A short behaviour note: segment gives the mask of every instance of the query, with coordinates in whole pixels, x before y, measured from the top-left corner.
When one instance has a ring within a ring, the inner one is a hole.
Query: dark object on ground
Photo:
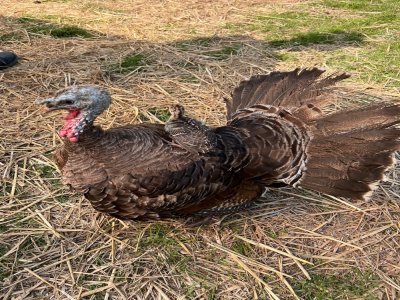
[[[53,98],[40,101],[50,110],[64,109],[69,111],[60,135],[65,141],[55,154],[64,182],[85,196],[97,210],[122,219],[144,219],[193,215],[203,217],[232,213],[243,209],[261,196],[265,187],[300,186],[324,193],[355,199],[365,199],[383,177],[384,170],[393,165],[393,153],[400,148],[400,129],[394,126],[400,122],[400,104],[379,103],[351,110],[346,110],[325,114],[322,110],[333,102],[332,85],[350,76],[344,72],[321,78],[324,70],[313,68],[296,70],[289,72],[273,72],[267,75],[255,76],[243,82],[234,90],[232,99],[227,100],[227,125],[213,129],[198,121],[185,116],[184,108],[178,105],[171,108],[172,116],[165,126],[161,124],[139,124],[105,130],[93,125],[94,120],[111,104],[111,96],[107,91],[95,86],[73,86],[61,91]]]
[[[2,70],[10,67],[14,65],[18,62],[18,57],[15,53],[8,51],[0,51],[0,70]]]

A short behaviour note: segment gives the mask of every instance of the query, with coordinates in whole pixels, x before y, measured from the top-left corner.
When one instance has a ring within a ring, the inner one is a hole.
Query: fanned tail
[[[400,122],[400,104],[381,103],[350,110],[346,110],[324,115],[322,109],[333,102],[332,86],[337,82],[350,76],[344,72],[320,78],[325,71],[316,67],[311,69],[298,69],[288,72],[273,72],[267,75],[255,76],[239,85],[234,91],[232,100],[227,102],[227,113],[228,125],[248,130],[252,134],[244,141],[249,147],[249,162],[244,169],[245,176],[266,185],[288,184],[301,186],[332,195],[357,199],[366,198],[383,177],[384,172],[392,165],[394,152],[400,150],[400,129],[396,127]]]
[[[317,120],[313,129],[314,137],[308,149],[310,155],[306,167],[305,173],[300,182],[301,186],[337,196],[342,196],[355,199],[367,198],[383,177],[386,170],[394,164],[394,152],[400,150],[400,129],[395,126],[400,123],[400,105],[390,105],[382,103],[352,110],[342,111],[325,116]]]

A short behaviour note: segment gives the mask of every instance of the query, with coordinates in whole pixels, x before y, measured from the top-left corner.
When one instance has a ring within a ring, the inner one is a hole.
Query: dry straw
[[[24,57],[19,65],[0,74],[1,125],[0,130],[0,174],[1,178],[0,229],[0,294],[6,299],[297,299],[296,283],[318,274],[340,277],[357,269],[375,274],[377,284],[369,291],[384,299],[393,299],[400,290],[398,278],[400,270],[399,207],[400,190],[398,180],[398,168],[388,174],[388,179],[368,202],[350,202],[301,190],[284,190],[270,191],[250,210],[201,228],[188,228],[183,221],[165,221],[154,223],[122,222],[96,212],[81,196],[72,194],[61,183],[50,154],[61,141],[55,133],[60,124],[60,114],[44,115],[33,103],[70,84],[97,84],[109,89],[113,96],[113,105],[98,121],[104,128],[141,122],[162,122],[156,111],[177,102],[185,105],[188,113],[212,125],[224,125],[224,105],[222,100],[239,81],[253,74],[263,73],[276,68],[276,60],[263,42],[247,36],[222,36],[196,40],[195,36],[210,35],[215,23],[240,15],[246,1],[239,2],[228,10],[224,1],[199,7],[198,1],[174,2],[176,15],[161,15],[163,27],[169,19],[180,26],[172,42],[160,33],[160,24],[146,9],[156,12],[157,6],[144,5],[149,1],[137,1],[136,14],[123,14],[118,18],[104,10],[88,9],[87,13],[77,10],[77,0],[69,13],[74,23],[81,16],[89,28],[108,33],[107,21],[120,31],[108,36],[98,35],[91,39],[72,38],[61,39],[25,33],[23,40],[4,44]],[[380,90],[368,91],[363,87],[347,84],[336,95],[344,101],[332,109],[368,100],[378,101],[390,99]],[[123,58],[133,53],[142,55],[143,63],[129,72],[118,73]],[[11,15],[0,29],[24,32]],[[178,35],[186,24],[199,26],[199,33]],[[208,12],[209,27],[192,18],[196,13],[201,21]],[[145,41],[137,41],[132,31],[141,38],[140,30],[151,36]],[[38,13],[32,2],[21,10]],[[265,1],[252,1],[252,5],[261,7]],[[59,3],[58,10],[66,10],[66,3]],[[222,10],[222,14],[214,13],[215,4]],[[46,4],[45,8],[51,12],[57,9]]]

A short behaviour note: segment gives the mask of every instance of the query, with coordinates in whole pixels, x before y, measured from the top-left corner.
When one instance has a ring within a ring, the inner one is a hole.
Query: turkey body
[[[204,200],[228,189],[239,183],[237,173],[230,169],[230,166],[224,163],[225,157],[218,155],[205,156],[185,149],[175,143],[164,129],[164,125],[152,124],[146,125],[135,125],[110,129],[105,131],[98,127],[94,127],[83,135],[79,143],[65,141],[63,146],[57,150],[55,157],[58,165],[62,172],[64,183],[70,185],[74,190],[84,193],[85,197],[91,202],[95,209],[119,218],[137,218],[141,219],[177,216],[183,214],[188,207],[199,204]]]
[[[261,195],[267,186],[301,186],[325,193],[356,199],[366,197],[372,190],[375,183],[381,179],[385,170],[393,164],[393,152],[399,149],[399,129],[395,126],[400,120],[400,105],[379,104],[352,110],[338,112],[325,115],[321,110],[331,103],[330,86],[349,76],[343,73],[321,78],[322,69],[299,69],[289,72],[273,72],[267,75],[257,76],[241,83],[234,91],[232,99],[227,101],[227,126],[211,128],[179,113],[164,124],[133,125],[104,130],[96,126],[89,126],[79,137],[79,142],[72,142],[66,139],[55,155],[64,183],[86,196],[96,210],[121,219],[144,219],[196,215],[205,216],[232,213],[245,208]]]

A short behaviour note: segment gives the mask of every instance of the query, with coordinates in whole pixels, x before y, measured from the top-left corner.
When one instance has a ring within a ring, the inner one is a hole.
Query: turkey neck
[[[81,139],[87,132],[91,132],[95,118],[97,117],[97,114],[90,110],[82,110],[76,109],[78,110],[70,110],[64,118],[64,124],[63,128],[59,132],[60,136],[67,139],[71,142],[75,143],[81,140]]]
[[[80,147],[95,147],[98,142],[102,137],[104,135],[104,131],[101,127],[97,126],[88,126],[79,134],[79,138],[78,142],[73,142],[71,141],[67,138],[64,139],[64,145],[65,149],[69,150],[73,150]]]

